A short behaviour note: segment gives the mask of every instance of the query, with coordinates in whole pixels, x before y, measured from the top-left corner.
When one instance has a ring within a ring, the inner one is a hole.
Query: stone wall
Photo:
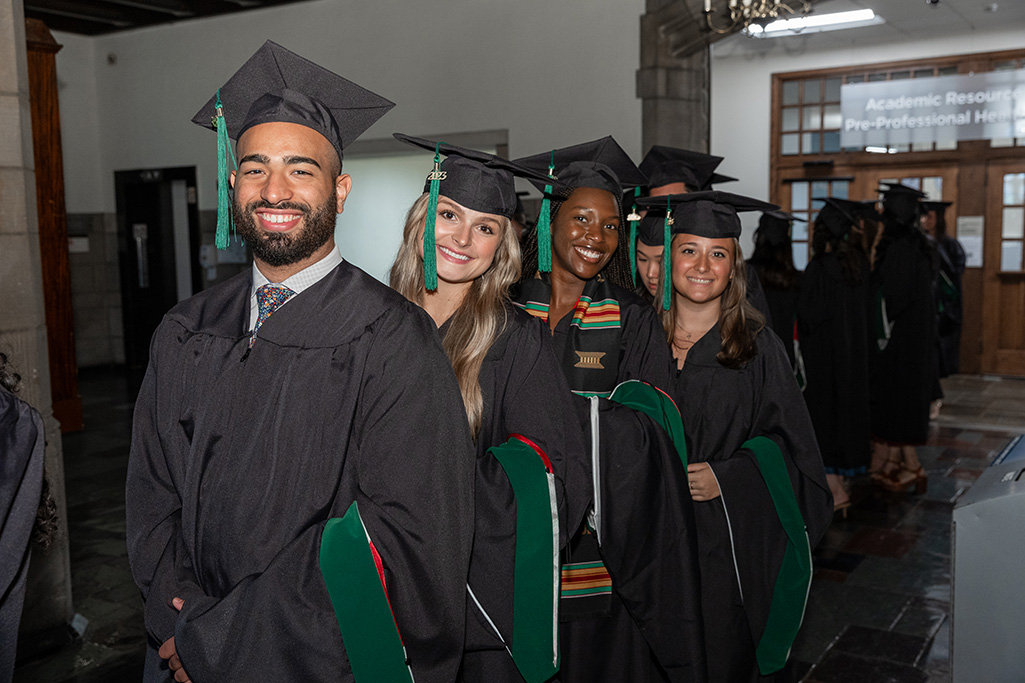
[[[125,363],[124,351],[116,216],[112,214],[68,214],[68,234],[71,247],[70,262],[76,357],[79,367],[86,367]]]

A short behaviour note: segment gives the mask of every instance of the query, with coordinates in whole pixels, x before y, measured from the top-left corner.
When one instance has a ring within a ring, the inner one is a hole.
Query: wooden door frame
[[[1019,158],[1018,162],[1004,161],[991,161],[986,167],[986,203],[983,252],[984,256],[982,310],[983,308],[982,347],[981,353],[983,371],[996,374],[1025,375],[1025,350],[1017,351],[1000,349],[1000,331],[1003,323],[1001,309],[1002,296],[1001,286],[1008,281],[1018,282],[1020,287],[1025,279],[1025,272],[1015,272],[1005,273],[1000,271],[1003,198],[1003,177],[1005,173],[1025,173],[1025,158]],[[1025,301],[1019,308],[1019,315],[1025,316]]]

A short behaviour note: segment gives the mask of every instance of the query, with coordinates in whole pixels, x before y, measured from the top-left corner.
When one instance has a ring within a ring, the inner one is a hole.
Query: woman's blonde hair
[[[740,368],[757,354],[756,336],[765,326],[765,318],[747,299],[747,289],[746,266],[739,240],[733,237],[734,255],[731,271],[731,277],[721,297],[721,308],[719,316],[721,339],[721,350],[715,357],[721,365],[730,368]],[[663,311],[663,278],[672,274],[663,272],[655,302],[656,310],[661,311],[661,317],[668,343],[672,346],[676,322],[676,307],[671,305],[668,311]]]
[[[456,312],[452,316],[450,326],[443,341],[443,346],[457,378],[471,431],[475,439],[480,429],[483,415],[483,398],[479,383],[479,373],[484,357],[505,328],[510,286],[519,280],[521,269],[520,246],[509,217],[500,217],[500,243],[491,266],[482,275],[475,279]],[[422,235],[427,211],[428,195],[424,194],[414,202],[406,217],[402,243],[390,272],[390,286],[411,301],[423,307],[426,292],[423,269]]]

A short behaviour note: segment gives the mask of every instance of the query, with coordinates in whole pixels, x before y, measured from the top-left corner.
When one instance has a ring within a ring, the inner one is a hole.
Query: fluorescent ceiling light
[[[854,28],[885,23],[883,19],[870,9],[851,11],[827,14],[815,14],[787,19],[779,19],[772,22],[763,27],[753,23],[745,29],[748,35],[758,37],[773,37]]]

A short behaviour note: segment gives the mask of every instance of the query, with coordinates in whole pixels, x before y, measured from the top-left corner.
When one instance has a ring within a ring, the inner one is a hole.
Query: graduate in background
[[[342,150],[394,105],[268,40],[193,118],[197,124],[216,128],[221,156],[219,241],[227,242],[230,181],[236,227],[254,254],[254,268],[174,306],[155,331],[148,369],[136,404],[126,489],[128,555],[134,579],[142,591],[149,644],[143,680],[252,681],[410,681],[443,683],[455,680],[463,648],[466,584],[472,536],[474,452],[459,389],[432,322],[424,311],[344,260],[334,243],[335,225],[353,182],[342,170]],[[230,138],[237,138],[238,170],[229,177]]]
[[[551,336],[543,322],[512,305],[508,290],[521,277],[519,237],[510,222],[518,205],[513,176],[545,178],[494,155],[396,133],[396,139],[447,156],[428,177],[423,193],[409,210],[398,255],[389,275],[392,287],[432,315],[459,383],[468,421],[476,443],[475,532],[468,584],[466,646],[459,681],[540,683],[555,674],[558,664],[557,605],[559,541],[566,542],[564,482],[568,466],[581,468],[576,479],[586,478],[583,435],[570,427],[576,420],[568,387],[552,351]]]
[[[514,299],[531,314],[544,320],[552,332],[555,350],[570,389],[577,397],[579,424],[566,427],[581,429],[589,439],[592,483],[584,487],[567,480],[567,497],[572,538],[564,556],[561,605],[562,683],[605,681],[705,681],[693,512],[686,494],[685,446],[678,428],[670,441],[672,416],[679,427],[679,412],[659,389],[669,382],[670,358],[654,308],[631,292],[628,250],[620,238],[625,224],[621,202],[623,188],[645,184],[645,178],[611,136],[598,140],[517,160],[528,168],[549,173],[548,183],[533,182],[545,195],[537,228],[525,252],[523,276]],[[651,411],[636,410],[621,397],[632,392],[643,395]],[[581,500],[587,512],[587,521],[573,528]]]
[[[672,347],[677,369],[671,394],[682,413],[689,460],[688,471],[697,524],[705,643],[710,681],[725,683],[762,680],[782,669],[801,623],[811,579],[811,549],[821,539],[831,519],[832,504],[810,418],[782,345],[746,298],[746,271],[738,239],[741,229],[738,210],[776,210],[773,205],[726,192],[701,192],[670,196],[671,246],[671,304],[663,315],[664,333]],[[646,207],[657,206],[661,198],[639,200]]]
[[[946,212],[953,202],[933,201],[922,201],[921,228],[934,239],[939,260],[939,281],[937,291],[939,359],[939,376],[943,378],[958,373],[962,319],[962,280],[966,265],[966,254],[959,241],[948,233]]]
[[[770,316],[766,322],[783,343],[792,366],[797,369],[797,350],[795,328],[797,301],[801,287],[801,272],[794,267],[791,234],[791,222],[796,219],[790,214],[780,211],[762,212],[754,238],[754,252],[746,262],[749,269],[753,269],[762,285]]]
[[[858,203],[827,197],[815,220],[812,238],[813,256],[805,271],[797,309],[798,327],[807,380],[804,395],[822,456],[835,510],[846,510],[851,504],[843,479],[865,473],[870,455],[869,377],[870,307],[869,265],[853,229],[858,220],[854,212]]]
[[[927,476],[914,447],[925,443],[928,435],[930,405],[936,385],[936,307],[933,294],[934,254],[926,236],[918,227],[923,192],[900,184],[886,183],[883,192],[883,233],[876,248],[872,277],[875,347],[871,359],[871,415],[874,444],[872,461],[873,479],[884,488],[900,493],[911,487],[920,494],[926,490]]]

